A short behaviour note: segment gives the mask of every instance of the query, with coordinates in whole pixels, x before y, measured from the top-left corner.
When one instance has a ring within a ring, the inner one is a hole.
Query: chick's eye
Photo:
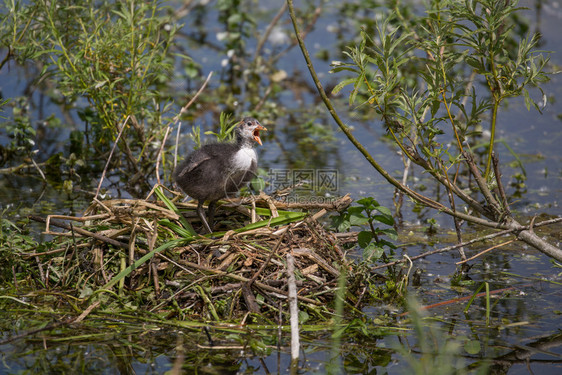
[[[248,121],[248,123],[247,121],[245,125],[247,126],[251,126],[251,122]]]

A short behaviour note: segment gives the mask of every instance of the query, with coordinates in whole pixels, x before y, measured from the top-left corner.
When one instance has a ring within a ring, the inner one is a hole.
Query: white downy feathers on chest
[[[233,168],[236,170],[247,170],[251,168],[252,162],[257,163],[257,155],[254,149],[249,147],[243,147],[234,155],[233,162]]]

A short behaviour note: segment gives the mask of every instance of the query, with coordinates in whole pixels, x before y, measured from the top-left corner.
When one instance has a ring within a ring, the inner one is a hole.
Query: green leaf
[[[357,199],[357,203],[361,205],[366,208],[372,209],[380,205],[379,204],[373,197],[366,197],[358,200]]]
[[[390,215],[375,215],[374,214],[373,219],[379,222],[390,226],[394,225],[394,220],[392,216]]]
[[[341,215],[335,216],[332,217],[332,227],[333,227],[339,232],[344,232],[350,229],[351,226],[348,219],[347,219],[346,215],[342,214]]]
[[[373,235],[371,231],[360,231],[358,235],[358,243],[361,248],[366,248],[369,244],[371,241],[373,237]]]
[[[229,25],[229,26],[233,27],[239,25],[242,20],[242,15],[239,13],[234,13],[229,17],[227,21]]]
[[[356,74],[360,74],[360,70],[357,69],[353,67],[351,67],[347,65],[342,65],[340,66],[336,66],[332,68],[329,72],[332,73],[337,73],[341,71],[348,71]],[[356,80],[354,78],[350,78],[348,84]]]
[[[478,354],[481,350],[481,345],[479,341],[477,340],[469,340],[464,344],[464,348],[467,353],[473,355],[474,355]]]
[[[260,177],[255,177],[251,180],[251,184],[252,188],[256,191],[263,191],[265,188],[265,184],[266,186],[264,179]]]
[[[394,241],[398,239],[398,235],[396,230],[393,228],[386,228],[388,229],[379,230],[379,232],[383,233],[388,236],[391,240],[395,240]]]
[[[477,72],[484,71],[486,71],[485,70],[480,60],[475,58],[471,56],[467,56],[465,62],[477,70]]]
[[[364,248],[363,253],[363,257],[366,261],[371,262],[372,262],[380,258],[384,252],[384,249],[373,242],[371,242],[368,246]]]
[[[344,87],[355,82],[356,79],[352,78],[348,78],[350,79],[346,79],[337,84],[332,90],[332,94],[335,95],[339,93],[343,87]]]
[[[383,239],[379,239],[378,243],[379,247],[384,248],[385,245],[391,249],[396,249],[396,245],[395,245],[392,243]]]
[[[352,206],[347,209],[348,216],[349,215],[358,214],[362,214],[362,213],[364,210],[364,208],[359,206]]]
[[[389,208],[382,206],[381,207],[380,205],[376,207],[376,210],[380,212],[382,214],[386,216],[388,216],[392,217],[392,213]]]
[[[365,75],[363,73],[358,76],[354,83],[354,87],[350,95],[349,100],[349,104],[352,105],[355,101],[357,95],[365,79]]]
[[[531,106],[532,100],[529,93],[527,89],[523,89],[523,93],[525,105],[528,111],[529,111]]]
[[[352,226],[361,226],[366,224],[369,222],[367,217],[359,213],[352,213],[350,216],[349,221]]]
[[[88,297],[92,295],[93,293],[93,289],[88,286],[84,286],[83,289],[81,289],[80,293],[79,298],[83,299]]]
[[[300,324],[304,324],[310,319],[310,315],[304,310],[300,310],[298,313],[298,319]]]
[[[288,211],[282,210],[278,210],[277,212],[279,216],[292,217],[296,219],[298,219],[302,218],[305,213],[301,212]],[[272,216],[271,210],[267,208],[260,207],[256,207],[256,213],[261,216]]]

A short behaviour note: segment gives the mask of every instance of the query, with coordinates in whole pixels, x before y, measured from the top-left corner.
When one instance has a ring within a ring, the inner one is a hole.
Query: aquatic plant
[[[529,87],[538,87],[548,79],[545,69],[549,58],[536,49],[538,39],[536,35],[521,40],[512,48],[510,16],[518,10],[516,3],[495,0],[431,1],[423,14],[404,19],[399,3],[392,3],[374,30],[363,29],[360,33],[360,42],[344,51],[346,61],[334,63],[332,72],[349,74],[332,90],[335,94],[350,84],[349,104],[370,109],[373,116],[385,127],[405,162],[405,177],[410,165],[416,165],[446,189],[448,200],[446,204],[415,190],[383,168],[340,117],[319,80],[300,32],[292,1],[288,0],[293,26],[309,70],[327,110],[350,141],[363,155],[376,171],[403,194],[420,204],[451,216],[454,220],[458,241],[462,243],[461,222],[510,231],[521,240],[558,260],[562,260],[562,251],[533,232],[534,221],[522,226],[512,215],[502,180],[499,159],[494,147],[499,105],[509,97],[524,96],[527,107],[541,108],[529,93]],[[474,135],[486,115],[490,118],[490,136],[486,149],[486,157],[480,159],[475,151],[480,141]]]

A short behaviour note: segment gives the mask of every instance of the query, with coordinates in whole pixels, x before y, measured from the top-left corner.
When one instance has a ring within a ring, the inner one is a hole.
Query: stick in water
[[[299,339],[298,313],[297,294],[296,281],[294,273],[294,259],[291,254],[287,254],[287,263],[288,285],[288,296],[290,316],[291,334],[291,356],[292,362],[296,362],[299,357],[300,346]]]

